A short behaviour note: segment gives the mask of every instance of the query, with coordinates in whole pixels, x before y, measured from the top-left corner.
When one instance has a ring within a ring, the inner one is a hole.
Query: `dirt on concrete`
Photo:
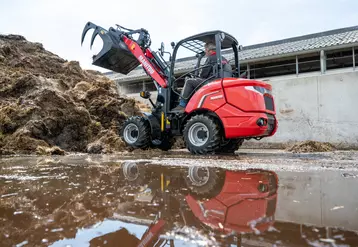
[[[185,142],[183,137],[177,137],[176,136],[175,141],[173,145],[173,149],[185,149],[186,147]]]
[[[139,109],[135,101],[118,95],[114,82],[103,76],[99,72],[88,70],[82,70],[78,62],[72,61],[67,61],[48,51],[39,43],[33,43],[18,35],[0,35],[0,154],[63,154],[67,152],[83,152],[104,153],[124,150],[125,146],[117,134],[127,115],[139,115]]]
[[[296,153],[300,153],[317,152],[330,152],[335,150],[336,148],[331,143],[325,142],[321,142],[309,140],[310,141],[307,141],[296,143],[286,149],[288,151]]]

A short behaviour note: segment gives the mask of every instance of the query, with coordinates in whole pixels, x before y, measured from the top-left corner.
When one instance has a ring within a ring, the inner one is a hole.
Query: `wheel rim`
[[[139,172],[137,164],[133,163],[124,163],[123,166],[123,173],[125,178],[129,181],[134,181],[138,178],[139,174]]]
[[[208,168],[198,167],[190,167],[188,176],[193,185],[199,186],[203,186],[204,185],[208,182],[209,178],[209,172]]]
[[[139,134],[139,130],[137,126],[135,124],[131,123],[127,125],[124,130],[123,133],[124,140],[129,144],[131,144],[135,143],[138,139]]]
[[[208,141],[209,137],[209,131],[206,125],[202,123],[199,122],[194,124],[189,128],[188,135],[188,137],[191,144],[195,146],[202,146]]]

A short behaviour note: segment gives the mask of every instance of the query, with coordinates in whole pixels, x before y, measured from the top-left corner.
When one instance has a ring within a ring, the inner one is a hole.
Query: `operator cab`
[[[177,106],[180,98],[180,88],[184,85],[186,77],[194,78],[199,77],[202,69],[209,65],[204,65],[205,60],[205,44],[210,42],[216,45],[216,53],[217,63],[212,66],[213,75],[204,80],[192,93],[190,97],[202,86],[218,78],[237,78],[240,74],[240,69],[238,56],[238,52],[242,48],[238,46],[238,42],[234,37],[229,34],[219,30],[197,34],[184,39],[180,41],[176,44],[172,43],[173,49],[173,54],[171,59],[170,74],[171,76],[168,81],[171,91],[171,97],[169,109],[172,109]],[[185,70],[186,72],[181,74],[176,79],[174,76],[174,68]],[[176,60],[178,54],[184,55],[186,57],[190,56],[190,60],[186,58],[180,58]],[[195,64],[189,62],[195,58],[197,59]],[[223,56],[228,62],[229,63],[223,63]],[[193,68],[188,71],[189,67]]]
[[[222,57],[223,56],[232,63],[234,60],[234,68],[235,68],[231,77],[238,77],[239,62],[238,57],[238,41],[232,36],[222,31],[211,31],[191,36],[180,41],[175,45],[171,61],[171,74],[174,75],[174,68],[175,66],[179,67],[180,63],[181,63],[186,59],[181,59],[175,60],[179,49],[183,47],[190,51],[197,58],[197,62],[194,69],[186,73],[186,75],[194,73],[201,69],[200,66],[202,58],[205,56],[205,44],[208,42],[213,42],[216,46],[216,53],[218,60],[217,67],[218,65],[217,74],[218,72],[217,78],[226,78],[221,72],[222,66],[220,66]]]

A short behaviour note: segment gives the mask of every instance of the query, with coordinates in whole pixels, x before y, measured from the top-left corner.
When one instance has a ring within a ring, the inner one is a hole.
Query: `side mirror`
[[[225,34],[224,33],[220,33],[220,40],[221,42],[224,41],[225,37]]]
[[[171,46],[173,50],[175,47],[175,42],[171,42]]]
[[[143,99],[149,99],[151,95],[149,91],[142,91],[141,90],[140,95]]]
[[[162,41],[161,46],[159,50],[162,57],[163,55],[164,57],[164,50],[165,52],[164,48],[164,44]]]
[[[238,46],[238,51],[242,51],[243,50],[243,46],[241,45]]]

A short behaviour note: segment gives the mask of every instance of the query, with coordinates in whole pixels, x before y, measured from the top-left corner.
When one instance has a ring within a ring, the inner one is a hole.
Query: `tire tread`
[[[194,154],[213,154],[218,147],[219,149],[220,143],[220,127],[216,120],[212,117],[206,115],[200,114],[196,115],[189,119],[184,128],[184,138],[185,144],[189,151]],[[193,145],[189,142],[188,133],[190,126],[197,122],[201,122],[203,123],[208,127],[209,131],[209,135],[211,135],[211,137],[208,142],[208,143],[201,147],[197,147]]]

